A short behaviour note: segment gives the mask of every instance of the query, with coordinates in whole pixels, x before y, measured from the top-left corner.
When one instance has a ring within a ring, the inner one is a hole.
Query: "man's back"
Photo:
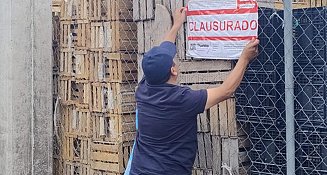
[[[136,95],[138,114],[138,132],[136,140],[130,174],[187,174],[191,174],[191,169],[194,162],[197,145],[197,136],[196,138],[197,126],[196,121],[197,114],[203,112],[206,104],[207,96],[206,90],[194,91],[188,88],[170,84],[152,85],[147,84],[145,80],[141,80]]]

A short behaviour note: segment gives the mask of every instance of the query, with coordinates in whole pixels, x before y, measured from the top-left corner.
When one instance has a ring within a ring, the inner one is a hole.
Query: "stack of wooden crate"
[[[63,122],[62,151],[63,165],[62,174],[96,175],[101,174],[120,174],[124,172],[132,147],[135,134],[135,100],[134,96],[137,79],[137,39],[136,35],[137,27],[132,18],[133,10],[133,0],[62,0],[60,18],[60,47],[59,70],[59,92],[61,108],[61,118]]]
[[[247,161],[247,153],[244,148],[245,138],[240,139],[241,131],[236,121],[235,104],[235,99],[231,98],[213,107],[206,111],[198,117],[198,150],[193,171],[193,175],[229,175],[228,170],[221,167],[225,165],[230,168],[234,174],[246,174],[247,167],[243,167],[242,162]],[[170,12],[174,12],[177,7],[187,6],[188,0],[173,1],[151,0],[133,0],[134,12],[133,16],[138,25],[138,61],[141,62],[145,52],[162,41],[164,34],[168,31],[172,24],[171,19]],[[175,61],[179,66],[180,71],[179,80],[180,85],[184,86],[188,86],[195,90],[200,89],[205,89],[219,86],[226,78],[232,69],[233,65],[232,61],[210,60],[195,60],[186,57],[186,35],[184,26],[179,32],[176,43],[177,47],[177,54]],[[160,4],[167,8],[166,12],[156,4]],[[139,66],[139,81],[143,74]]]

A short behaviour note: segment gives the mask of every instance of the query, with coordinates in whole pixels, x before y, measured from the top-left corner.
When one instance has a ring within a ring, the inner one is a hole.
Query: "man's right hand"
[[[179,29],[180,29],[184,22],[185,22],[186,18],[186,9],[185,7],[181,7],[181,8],[176,9],[174,16],[173,15],[174,22],[173,26],[174,26]]]
[[[258,39],[254,39],[252,40],[247,44],[243,50],[242,54],[241,55],[240,59],[244,59],[249,62],[255,58],[258,54],[258,49],[259,41]]]

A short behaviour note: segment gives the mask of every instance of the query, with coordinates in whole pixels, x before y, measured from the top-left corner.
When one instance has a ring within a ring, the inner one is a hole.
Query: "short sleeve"
[[[189,114],[198,114],[204,112],[207,100],[207,90],[198,90],[186,89],[183,93],[183,102],[184,110]]]
[[[167,54],[168,54],[172,57],[174,58],[176,54],[177,51],[176,46],[175,44],[169,41],[165,41],[161,43],[159,47],[167,50]]]

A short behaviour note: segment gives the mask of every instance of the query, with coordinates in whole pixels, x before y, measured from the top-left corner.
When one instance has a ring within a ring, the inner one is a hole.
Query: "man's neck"
[[[177,85],[177,80],[175,80],[171,78],[167,81],[168,84]]]

